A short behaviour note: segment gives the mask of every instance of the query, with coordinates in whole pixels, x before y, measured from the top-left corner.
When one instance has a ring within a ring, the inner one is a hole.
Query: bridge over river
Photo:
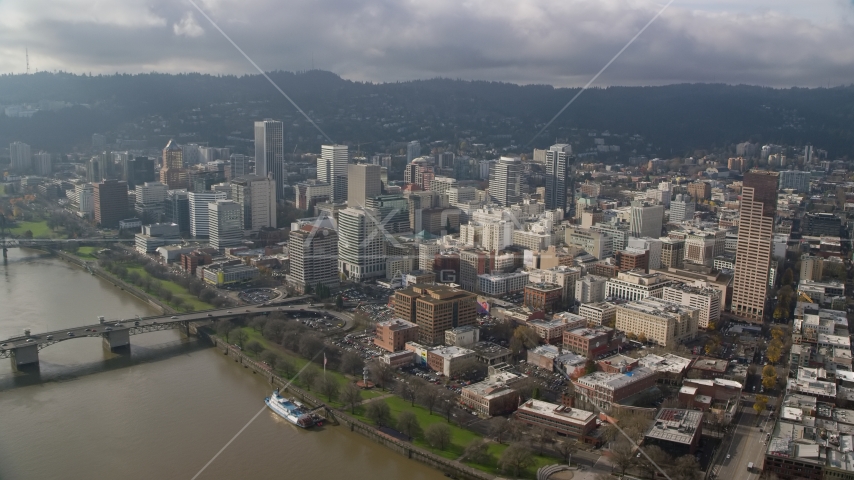
[[[80,338],[95,337],[103,338],[104,345],[112,349],[130,346],[130,336],[154,331],[180,329],[188,336],[190,322],[208,321],[217,319],[279,311],[286,312],[303,311],[330,315],[347,324],[353,322],[349,317],[336,312],[330,312],[313,307],[309,304],[298,304],[277,306],[254,305],[196,312],[186,314],[167,316],[140,317],[129,319],[105,319],[95,324],[81,326],[73,328],[35,334],[28,334],[0,340],[0,358],[13,358],[16,366],[39,364],[38,352],[44,348],[57,343]]]

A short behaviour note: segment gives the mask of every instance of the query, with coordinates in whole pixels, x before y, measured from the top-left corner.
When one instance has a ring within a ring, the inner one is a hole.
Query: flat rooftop
[[[527,412],[552,419],[562,423],[570,423],[584,425],[590,422],[596,415],[592,412],[551,403],[534,399],[531,399],[518,407],[517,411],[522,412]]]
[[[662,409],[658,414],[654,423],[646,433],[645,437],[681,444],[690,445],[698,432],[698,428],[702,421],[702,412],[693,410],[669,409]]]

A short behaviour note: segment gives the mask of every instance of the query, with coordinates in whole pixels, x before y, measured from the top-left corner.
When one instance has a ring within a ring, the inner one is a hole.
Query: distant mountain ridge
[[[825,89],[776,89],[756,86],[709,84],[678,84],[666,86],[593,88],[583,94],[531,147],[543,147],[572,127],[641,135],[663,156],[686,154],[696,149],[721,149],[744,140],[795,145],[810,143],[836,157],[854,154],[854,86]],[[470,136],[487,137],[505,134],[521,147],[579,90],[540,85],[524,85],[497,82],[436,79],[377,84],[349,81],[329,72],[315,70],[304,72],[270,72],[270,76],[306,111],[321,120],[323,129],[338,142],[363,142],[425,138],[450,140]],[[92,133],[108,131],[124,122],[134,122],[156,114],[181,126],[174,114],[231,102],[243,115],[207,121],[199,133],[207,142],[223,144],[225,135],[237,126],[249,133],[251,120],[268,116],[302,122],[300,115],[261,75],[219,76],[200,74],[123,74],[96,76],[41,72],[33,75],[0,75],[0,105],[56,100],[87,105],[36,114],[32,119],[10,119],[0,114],[0,145],[18,139],[49,150],[87,144]],[[395,119],[412,123],[399,132],[381,128]]]

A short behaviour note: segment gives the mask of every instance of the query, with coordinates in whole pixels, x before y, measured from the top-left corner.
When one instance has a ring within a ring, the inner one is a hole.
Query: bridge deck
[[[100,323],[36,334],[16,336],[0,341],[0,358],[7,358],[13,355],[14,351],[19,348],[37,345],[39,350],[59,342],[78,338],[95,337],[102,337],[106,332],[128,330],[130,335],[134,335],[156,331],[173,329],[181,327],[188,322],[210,320],[278,311],[312,311],[331,315],[345,321],[349,320],[333,312],[328,312],[314,308],[306,304],[276,306],[256,305],[204,311],[180,315],[164,316],[142,317],[122,320],[106,320]]]

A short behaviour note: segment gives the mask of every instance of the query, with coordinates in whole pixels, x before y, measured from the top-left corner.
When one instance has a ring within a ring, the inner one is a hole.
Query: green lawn
[[[10,229],[11,234],[17,236],[23,236],[26,231],[31,231],[33,235],[33,238],[54,238],[62,236],[52,231],[48,228],[46,219],[38,222],[30,221],[21,221],[17,222],[17,227]]]
[[[497,475],[502,475],[503,473],[498,465],[498,460],[503,452],[507,449],[509,445],[494,443],[490,443],[488,449],[492,457],[491,462],[487,465],[483,465],[470,462],[463,462],[474,468]],[[562,463],[560,459],[541,455],[535,455],[535,464],[526,471],[523,478],[527,478],[532,479],[536,478],[536,471],[543,466]]]
[[[139,275],[156,280],[166,289],[172,292],[175,297],[180,297],[185,303],[185,305],[192,305],[196,311],[213,309],[213,306],[205,302],[200,301],[195,295],[190,294],[188,290],[174,282],[168,280],[156,279],[146,272],[142,266],[134,265],[126,265],[128,272],[137,272]]]
[[[450,459],[457,459],[463,452],[466,445],[476,438],[482,438],[477,434],[447,422],[444,416],[436,411],[431,415],[428,410],[417,404],[413,407],[409,402],[399,397],[395,396],[376,401],[383,401],[387,402],[395,419],[402,411],[410,411],[414,413],[418,419],[421,429],[424,430],[429,426],[435,423],[444,423],[448,425],[451,431],[451,445],[445,450],[434,449],[421,437],[416,438],[413,443],[430,451],[440,456]],[[355,416],[366,423],[371,424],[373,423],[364,416],[364,411],[357,412]]]
[[[90,260],[95,260],[94,252],[99,249],[97,247],[89,246],[81,246],[78,250],[74,255],[80,258]]]
[[[253,340],[258,341],[264,348],[278,353],[289,360],[294,366],[295,370],[299,371],[310,361],[285,349],[279,345],[274,344],[263,337],[261,333],[250,327],[243,327],[243,330],[248,336],[247,342]],[[341,373],[331,369],[327,369],[327,377],[335,380],[342,386],[351,380]],[[362,395],[363,399],[369,399],[378,397],[387,393],[379,389],[363,390]],[[308,386],[297,377],[294,381],[294,384],[302,388],[308,389]],[[344,408],[343,402],[335,401],[329,401],[328,403],[333,406],[339,408]],[[254,356],[251,352],[245,351],[250,357]],[[316,367],[322,370],[322,363]],[[321,395],[317,394],[322,400],[326,400]]]

